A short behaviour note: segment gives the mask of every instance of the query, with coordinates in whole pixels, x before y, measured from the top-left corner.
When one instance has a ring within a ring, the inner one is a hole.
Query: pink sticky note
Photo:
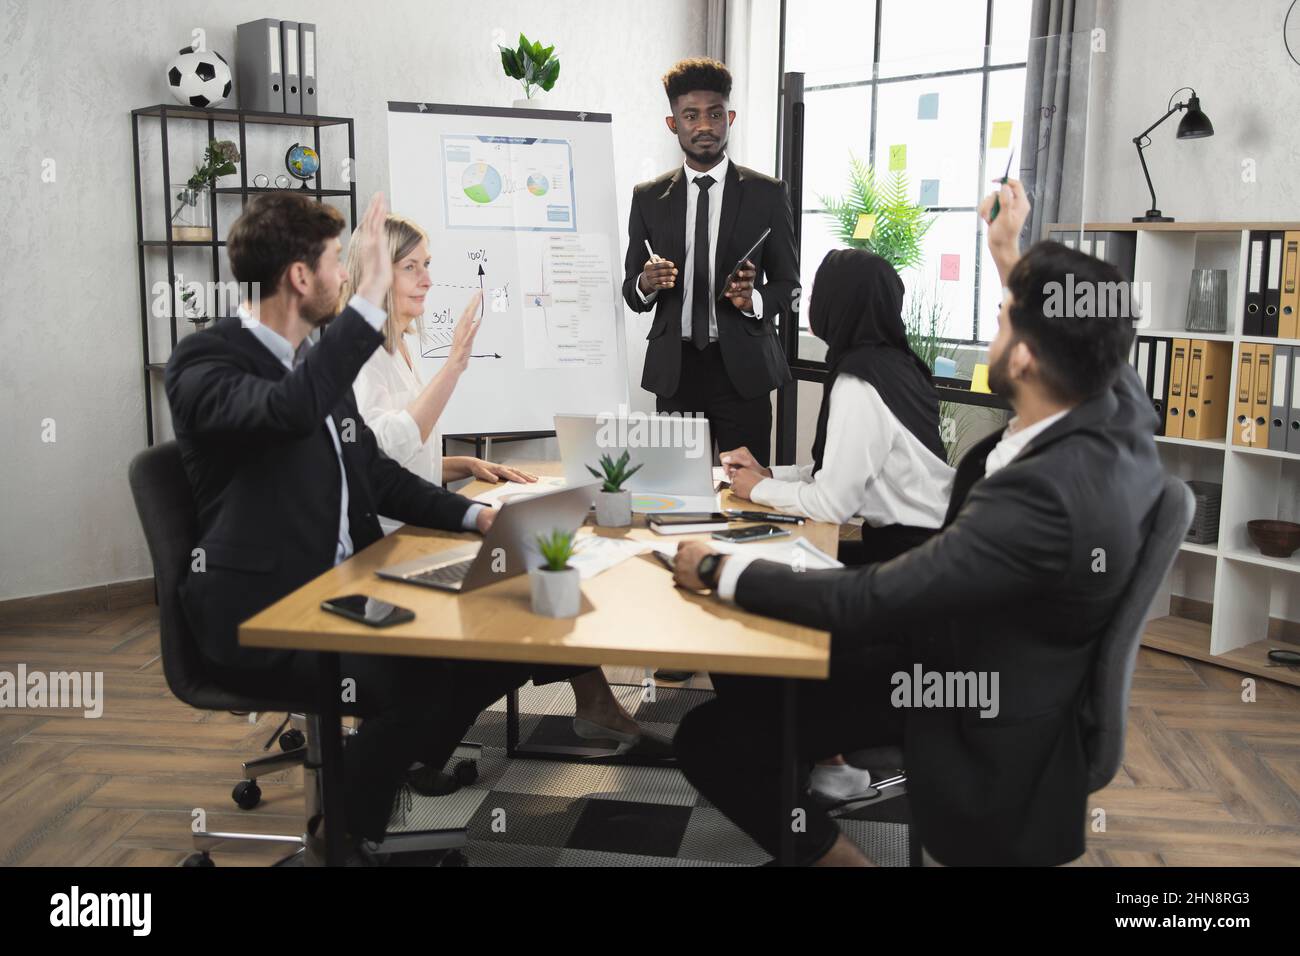
[[[958,281],[960,272],[960,254],[942,254],[940,266],[940,279],[944,281]]]

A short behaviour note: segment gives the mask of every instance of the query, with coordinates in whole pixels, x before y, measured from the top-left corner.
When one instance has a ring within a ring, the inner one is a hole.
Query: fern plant
[[[537,535],[536,542],[540,552],[546,563],[546,570],[555,571],[565,570],[574,553],[574,533],[556,529],[547,534]]]
[[[885,258],[898,271],[920,265],[924,257],[922,241],[936,219],[927,214],[924,207],[910,201],[910,188],[906,175],[898,170],[886,181],[880,181],[873,166],[860,160],[850,152],[850,171],[847,194],[842,199],[818,195],[824,211],[836,220],[834,231],[844,245],[865,250]],[[874,231],[870,239],[853,239],[859,219],[862,214],[874,214],[876,218]]]
[[[588,471],[597,478],[602,480],[602,490],[611,493],[616,493],[623,490],[623,484],[642,467],[642,463],[628,469],[630,457],[626,449],[616,461],[609,454],[603,455],[599,461],[602,470],[598,471],[590,465],[586,465]]]
[[[560,61],[553,55],[555,46],[542,47],[541,42],[529,42],[522,32],[519,37],[519,47],[515,49],[499,45],[503,69],[507,76],[523,83],[526,97],[531,99],[536,88],[546,91],[552,90],[560,71]]]

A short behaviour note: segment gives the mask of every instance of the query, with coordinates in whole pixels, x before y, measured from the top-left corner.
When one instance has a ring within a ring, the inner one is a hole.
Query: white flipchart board
[[[390,209],[418,223],[429,235],[432,287],[425,301],[418,372],[426,383],[439,371],[447,353],[454,325],[475,290],[484,290],[483,316],[470,362],[437,426],[444,435],[552,431],[554,413],[612,413],[628,400],[618,223],[610,114],[389,102]]]

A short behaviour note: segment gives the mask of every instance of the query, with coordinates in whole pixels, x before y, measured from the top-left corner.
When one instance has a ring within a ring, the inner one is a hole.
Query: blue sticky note
[[[920,204],[926,206],[935,206],[939,204],[939,191],[940,181],[936,179],[922,179],[920,189]]]
[[[937,119],[939,102],[939,93],[927,93],[920,95],[918,103],[918,119],[925,120],[932,120]]]

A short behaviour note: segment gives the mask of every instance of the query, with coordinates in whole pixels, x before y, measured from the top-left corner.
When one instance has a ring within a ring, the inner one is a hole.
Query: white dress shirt
[[[419,427],[407,409],[424,388],[424,382],[398,351],[391,353],[381,346],[370,356],[354,383],[354,392],[362,417],[375,435],[380,448],[386,455],[416,475],[434,484],[442,484],[442,435],[435,425],[426,439],[421,439]],[[474,531],[478,512],[487,506],[475,503],[466,514],[465,529]],[[402,526],[401,521],[381,515],[379,521],[386,536]]]
[[[442,436],[435,425],[426,440],[421,437],[419,426],[407,409],[423,390],[424,384],[415,370],[397,350],[390,354],[382,345],[370,357],[359,373],[353,387],[359,410],[386,455],[415,474],[435,484],[442,484]],[[400,526],[401,522],[383,516],[379,519],[386,535]]]
[[[852,375],[838,375],[832,388],[822,468],[814,475],[812,463],[801,466],[771,466],[773,477],[758,481],[749,496],[754,502],[816,520],[844,524],[857,515],[869,526],[878,527],[897,524],[936,529],[942,526],[955,472],[915,437],[890,411],[874,386]]]
[[[945,516],[956,471],[926,448],[890,411],[874,386],[852,375],[838,375],[833,385],[822,468],[813,476],[813,466],[772,466],[773,478],[760,481],[751,492],[751,501],[804,515],[816,520],[840,523],[857,514],[872,528],[894,524],[939,529]],[[732,602],[739,577],[754,558],[734,554],[727,560],[717,581],[717,596]]]
[[[682,303],[681,326],[682,338],[692,340],[692,318],[691,311],[694,277],[694,249],[696,214],[701,188],[694,183],[695,179],[708,174],[715,181],[708,187],[709,199],[709,220],[708,225],[709,247],[708,261],[712,269],[716,261],[723,196],[730,159],[724,155],[721,161],[711,169],[703,171],[694,170],[684,163],[683,167],[687,189],[686,199],[684,263],[678,263],[681,280]],[[715,288],[709,298],[709,342],[718,341],[716,309],[718,295],[723,290]],[[743,314],[758,321],[763,317],[762,297],[756,288],[751,294],[753,310]],[[637,294],[643,302],[648,304],[656,298],[658,289],[647,295],[642,292],[638,281],[636,285]],[[726,278],[726,274],[713,278],[720,282]]]
[[[264,325],[241,303],[237,313],[241,322],[281,364],[291,371],[313,345],[310,339],[304,339],[296,352],[288,340]],[[339,526],[336,547],[335,564],[339,564],[354,553],[348,516],[349,494],[347,477],[342,455],[341,442],[332,417],[327,414],[324,421],[336,451],[341,481]],[[387,313],[358,294],[349,299],[348,306],[354,309],[377,331],[382,331]],[[466,513],[463,527],[467,530],[475,530],[477,514],[484,506],[472,506]]]
[[[985,477],[989,476],[1015,459],[1033,439],[1067,414],[1072,409],[1065,409],[1024,428],[1018,427],[1018,418],[1012,418],[1004,431],[1001,439],[987,455],[985,465]]]

